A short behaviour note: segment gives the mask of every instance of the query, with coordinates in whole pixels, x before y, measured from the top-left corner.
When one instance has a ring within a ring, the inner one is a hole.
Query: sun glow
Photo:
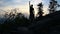
[[[34,9],[35,13],[35,17],[36,16],[38,11],[37,4],[43,2],[43,0],[27,0],[25,1],[26,0],[12,0],[12,1],[14,4],[13,5],[11,4],[12,5],[7,5],[3,7],[0,8],[1,9],[2,9],[9,12],[9,10],[16,8],[20,9],[19,10],[18,12],[20,12],[24,14],[29,15],[29,1],[31,1],[31,4],[35,5],[34,6],[35,11]],[[46,5],[45,7],[43,7],[44,12],[43,10],[44,13],[45,14],[43,15],[48,14]],[[25,4],[24,1],[27,2]],[[2,2],[1,1],[1,3],[2,3]],[[16,6],[15,4],[16,3]],[[21,4],[18,4],[19,3]],[[22,2],[22,1],[23,1],[23,2]]]

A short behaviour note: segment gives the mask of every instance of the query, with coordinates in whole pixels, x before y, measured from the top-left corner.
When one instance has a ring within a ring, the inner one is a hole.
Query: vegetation
[[[54,34],[55,30],[58,31],[59,31],[60,30],[59,27],[60,27],[60,13],[58,9],[57,13],[55,9],[57,8],[53,7],[57,5],[57,1],[53,0],[51,0],[49,7],[49,12],[51,13],[45,16],[43,16],[44,12],[43,11],[43,4],[41,3],[38,4],[38,15],[39,15],[36,19],[34,16],[34,10],[33,5],[28,6],[30,7],[30,15],[28,20],[22,13],[17,13],[17,10],[16,9],[12,9],[14,10],[9,13],[7,11],[4,16],[6,17],[4,17],[5,19],[4,23],[2,24],[0,24],[0,34],[49,34],[50,33],[51,34],[51,30]],[[57,29],[54,29],[54,28],[58,27]],[[58,4],[58,6],[59,6],[59,5]],[[53,9],[53,10],[52,11],[52,9]],[[55,26],[56,26],[57,27],[55,27]],[[58,29],[59,29],[59,30],[58,30]]]

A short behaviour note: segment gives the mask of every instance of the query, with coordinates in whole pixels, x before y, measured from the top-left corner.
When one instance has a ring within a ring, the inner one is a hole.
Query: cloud
[[[14,7],[12,6],[6,6],[0,9],[3,9],[5,11],[11,12],[9,11],[7,11],[15,8],[19,9],[18,13],[19,12],[23,13],[27,18],[29,15],[29,4],[28,3],[24,5],[19,5]]]
[[[29,4],[27,3],[28,4],[21,5],[11,6],[7,6],[0,8],[0,9],[7,10],[5,11],[10,10],[16,8],[17,8],[21,11],[18,12],[25,13],[29,14]]]
[[[19,5],[20,3],[20,5],[24,3],[20,1],[23,1],[21,0],[0,0],[0,7],[10,6],[11,4],[11,6],[15,5]]]
[[[33,0],[32,2],[33,4],[37,4],[43,1],[41,0]]]
[[[0,1],[0,5],[2,5],[0,6],[1,8],[0,9],[8,10],[8,9],[12,9],[12,8],[19,8],[20,10],[19,12],[24,13],[29,15],[29,4],[28,3],[29,3],[29,1],[31,1],[31,4],[34,4],[34,8],[35,8],[35,14],[37,14],[38,11],[36,10],[37,9],[37,4],[43,1],[43,0],[9,0],[9,1],[8,0],[2,0]],[[45,6],[44,9],[45,11],[47,11],[47,8]],[[45,12],[45,14],[48,12]],[[2,7],[1,6],[2,6]]]
[[[2,2],[4,1],[0,1],[0,4],[4,3]]]

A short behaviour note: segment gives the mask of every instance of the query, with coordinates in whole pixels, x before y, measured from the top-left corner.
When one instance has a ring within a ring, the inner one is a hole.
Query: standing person
[[[34,10],[33,5],[30,5],[30,17],[29,18],[32,23],[34,20]]]
[[[36,6],[38,6],[38,12],[39,18],[42,18],[43,14],[43,5],[44,4],[40,3]]]

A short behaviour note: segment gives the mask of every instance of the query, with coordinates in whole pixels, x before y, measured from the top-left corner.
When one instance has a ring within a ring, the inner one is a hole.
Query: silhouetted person
[[[58,5],[57,1],[53,0],[50,1],[49,9],[49,13],[52,13],[56,12],[56,8],[59,7],[59,3]]]
[[[34,18],[34,10],[33,5],[30,5],[30,17],[29,17],[31,22],[33,22]]]
[[[43,15],[43,7],[42,3],[39,3],[38,6],[38,13],[40,19]]]

